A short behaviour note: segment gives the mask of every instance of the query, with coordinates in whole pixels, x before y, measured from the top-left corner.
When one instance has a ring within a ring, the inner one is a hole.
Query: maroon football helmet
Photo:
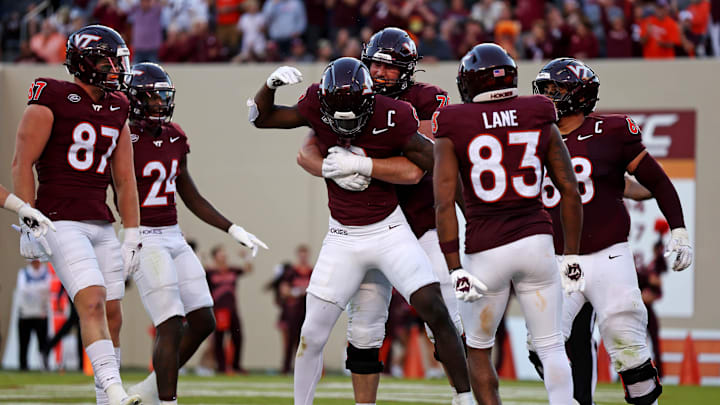
[[[66,47],[66,60],[64,64],[71,75],[79,78],[82,82],[96,86],[107,91],[115,91],[124,90],[130,77],[129,50],[120,34],[111,28],[100,25],[89,25],[75,32],[69,36]]]
[[[418,54],[415,43],[406,31],[398,28],[390,27],[382,30],[374,34],[370,39],[368,44],[364,44],[361,58],[364,64],[369,68],[373,62],[385,63],[397,67],[400,71],[400,77],[396,80],[384,80],[383,83],[376,83],[375,90],[380,94],[388,96],[394,96],[410,87],[413,83],[413,77],[417,63],[422,58]]]
[[[344,57],[331,62],[323,72],[318,92],[323,122],[329,125],[336,134],[343,138],[352,138],[358,135],[367,123],[372,115],[374,107],[374,96],[373,83],[369,71],[365,65],[355,58]]]
[[[459,68],[457,79],[458,90],[464,103],[474,102],[493,101],[517,96],[517,65],[511,56],[501,47],[493,43],[484,43],[475,46],[462,58]]]

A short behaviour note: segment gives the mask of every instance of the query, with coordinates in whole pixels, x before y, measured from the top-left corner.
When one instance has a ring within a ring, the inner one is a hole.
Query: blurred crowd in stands
[[[384,27],[395,26],[408,30],[416,41],[425,61],[456,60],[477,43],[493,41],[503,46],[517,59],[544,60],[559,56],[571,56],[579,58],[659,58],[720,56],[720,0],[395,0],[17,0],[1,0],[0,52],[3,61],[60,63],[64,60],[65,42],[68,34],[87,24],[98,23],[113,27],[124,36],[134,55],[134,61],[188,62],[201,63],[214,62],[279,61],[300,62],[327,61],[340,56],[358,56],[372,33]]]

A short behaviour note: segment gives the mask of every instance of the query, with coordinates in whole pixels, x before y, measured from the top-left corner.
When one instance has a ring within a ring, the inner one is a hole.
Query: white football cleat
[[[141,398],[143,405],[159,405],[160,403],[159,396],[157,390],[156,375],[153,371],[147,378],[140,382],[130,387],[127,391],[129,395],[137,395]]]
[[[140,395],[134,394],[136,395],[129,395],[122,400],[120,404],[121,405],[142,405],[143,403],[142,399],[141,399]]]

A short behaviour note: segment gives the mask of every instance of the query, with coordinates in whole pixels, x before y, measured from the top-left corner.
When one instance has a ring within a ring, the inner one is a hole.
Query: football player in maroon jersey
[[[641,130],[630,117],[623,115],[589,115],[594,109],[598,99],[599,79],[592,69],[582,62],[571,58],[560,58],[550,62],[541,69],[533,83],[534,93],[546,95],[554,101],[560,117],[558,125],[570,153],[581,190],[581,195],[585,220],[578,259],[584,268],[584,287],[565,298],[563,314],[563,334],[568,337],[574,317],[586,301],[591,303],[598,315],[599,330],[616,370],[622,377],[626,401],[633,404],[654,404],[662,390],[646,341],[647,314],[638,285],[632,252],[627,241],[630,227],[630,218],[622,199],[626,184],[624,178],[626,172],[635,176],[638,182],[652,193],[671,228],[671,240],[666,254],[676,253],[672,268],[676,271],[682,271],[692,264],[693,252],[685,226],[681,204],[673,184],[658,163],[650,156],[642,143]],[[556,191],[550,179],[545,179],[543,186],[543,202],[552,215],[555,230],[559,225]],[[555,252],[560,254],[563,243],[562,234],[555,232]]]
[[[415,69],[420,58],[413,40],[405,31],[397,28],[386,28],[373,35],[363,50],[362,60],[369,69],[377,93],[408,102],[416,109],[420,123],[418,131],[431,139],[431,117],[435,110],[448,104],[447,92],[434,85],[414,81]],[[356,403],[375,404],[380,375],[384,365],[379,360],[379,351],[385,337],[385,326],[388,316],[388,307],[392,294],[392,287],[384,277],[368,274],[367,279],[361,286],[348,307],[348,342],[346,367],[351,371]],[[439,279],[444,301],[459,334],[463,333],[453,286],[444,258],[438,244],[435,224],[432,176],[426,173],[419,181],[406,175],[416,175],[417,167],[405,158],[398,158],[395,163],[404,165],[407,169],[398,168],[397,172],[401,174],[393,183],[402,184],[412,180],[415,184],[397,187],[399,203],[413,232],[431,261],[436,275]],[[315,137],[311,133],[298,154],[298,163],[311,174],[319,177],[336,173],[322,170],[324,160]],[[331,160],[344,161],[348,156],[332,154]],[[433,340],[431,330],[426,327],[427,334]],[[340,171],[342,176],[355,174]]]
[[[66,66],[75,81],[69,82],[46,78],[36,79],[29,89],[29,101],[18,128],[13,166],[14,191],[21,199],[35,204],[36,208],[54,222],[57,232],[48,233],[45,237],[52,252],[50,259],[57,274],[77,309],[80,321],[83,344],[94,369],[98,404],[132,404],[140,402],[137,396],[128,397],[122,385],[119,373],[120,352],[119,335],[122,319],[120,300],[124,294],[125,275],[136,267],[140,248],[138,199],[132,161],[132,149],[127,121],[128,101],[122,92],[129,74],[129,51],[120,35],[108,27],[94,25],[80,29],[68,38]],[[116,188],[119,212],[124,226],[124,242],[120,244],[110,223],[115,220],[106,202],[106,190],[112,179]],[[37,171],[39,186],[36,195],[33,165]]]
[[[292,128],[309,125],[314,131],[322,154],[335,153],[358,157],[347,159],[354,168],[348,178],[352,182],[357,174],[374,179],[360,191],[350,191],[340,186],[336,178],[326,178],[330,212],[330,226],[308,287],[307,310],[296,360],[294,392],[296,405],[310,404],[322,370],[322,351],[333,325],[372,267],[382,269],[377,275],[388,279],[427,322],[436,338],[438,355],[446,365],[458,394],[454,401],[460,404],[472,403],[464,355],[459,337],[443,301],[437,278],[429,261],[399,208],[395,186],[386,181],[394,177],[397,166],[383,158],[398,157],[401,153],[424,170],[432,171],[432,143],[417,132],[418,122],[415,111],[410,104],[374,93],[372,80],[368,70],[358,59],[340,58],[329,65],[323,73],[321,83],[311,85],[295,107],[274,106],[274,92],[278,86],[298,83],[302,78],[300,72],[290,67],[282,67],[273,72],[250,104],[250,118],[258,128]]]
[[[484,404],[500,404],[497,377],[491,361],[491,352],[497,327],[504,313],[512,283],[545,370],[545,382],[550,404],[573,404],[571,370],[566,357],[561,329],[562,293],[561,278],[577,284],[583,273],[575,257],[579,250],[582,216],[579,192],[568,154],[556,125],[557,116],[553,102],[540,96],[518,96],[516,63],[502,47],[489,43],[475,46],[461,60],[457,81],[463,104],[441,108],[433,115],[433,131],[436,137],[435,154],[434,189],[439,239],[456,289],[468,347],[468,363],[473,389]],[[544,165],[558,186],[561,199],[562,231],[565,235],[564,258],[559,270],[553,253],[552,222],[540,199]],[[465,240],[466,270],[460,263],[455,197],[459,173],[462,180],[467,223]]]
[[[186,134],[177,123],[172,123],[175,89],[167,72],[159,65],[152,63],[133,65],[133,75],[129,84],[128,95],[130,103],[130,126],[140,206],[140,230],[143,247],[140,253],[140,266],[133,276],[143,303],[156,328],[156,336],[152,360],[155,369],[145,380],[129,389],[130,393],[140,394],[144,403],[176,404],[178,370],[194,353],[202,342],[215,328],[213,301],[201,263],[185,239],[178,224],[175,196],[176,191],[191,212],[208,224],[230,234],[236,241],[253,250],[254,256],[260,246],[267,249],[266,245],[252,234],[227,219],[199,192],[189,172],[187,156],[190,150]],[[183,316],[188,325],[183,327]]]

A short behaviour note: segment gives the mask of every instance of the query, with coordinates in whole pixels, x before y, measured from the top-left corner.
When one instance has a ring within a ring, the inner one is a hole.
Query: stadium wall
[[[177,87],[175,119],[188,133],[192,152],[189,156],[189,166],[199,188],[221,211],[269,244],[270,251],[261,251],[255,262],[255,272],[240,280],[239,295],[242,319],[245,327],[245,366],[251,368],[278,368],[281,360],[281,338],[275,326],[277,314],[271,295],[262,291],[262,286],[271,278],[274,265],[293,258],[295,245],[307,242],[317,256],[327,224],[326,193],[323,182],[304,173],[295,163],[296,152],[308,130],[258,130],[248,124],[246,102],[276,66],[268,65],[170,65],[168,69]],[[591,64],[601,78],[599,109],[618,111],[631,110],[695,110],[696,218],[690,230],[695,239],[696,263],[693,276],[692,315],[688,317],[663,317],[662,327],[689,329],[717,328],[720,322],[716,306],[720,274],[715,267],[720,260],[716,233],[720,228],[720,216],[716,210],[720,195],[716,173],[720,172],[720,160],[716,158],[720,147],[718,101],[720,83],[717,79],[720,63],[709,61],[646,62],[648,61],[598,61]],[[25,105],[28,86],[35,77],[69,78],[61,66],[0,65],[0,160],[6,163],[0,173],[0,183],[11,186],[10,163],[13,155],[15,131]],[[134,287],[129,288],[124,303],[125,321],[122,334],[124,365],[147,366],[151,352],[151,340],[147,332],[150,324]],[[16,218],[4,211],[0,215],[0,254],[3,259],[0,274],[0,332],[5,337],[8,327],[10,306],[17,270],[24,262],[18,254],[18,239],[9,226]],[[199,241],[199,251],[205,254],[217,242],[235,250],[230,237],[200,222],[183,207],[179,207],[180,222],[186,235]],[[454,103],[459,100],[455,83],[456,63],[423,65],[425,71],[417,75],[418,80],[431,82],[448,90]],[[344,350],[344,317],[335,329],[326,352],[326,367],[340,369]],[[525,95],[531,91],[530,82],[541,65],[529,63],[520,65],[520,88]],[[293,104],[305,87],[298,86],[278,91],[278,103]],[[308,84],[318,79],[324,66],[313,64],[299,66]],[[675,285],[667,282],[664,289],[673,289]]]

